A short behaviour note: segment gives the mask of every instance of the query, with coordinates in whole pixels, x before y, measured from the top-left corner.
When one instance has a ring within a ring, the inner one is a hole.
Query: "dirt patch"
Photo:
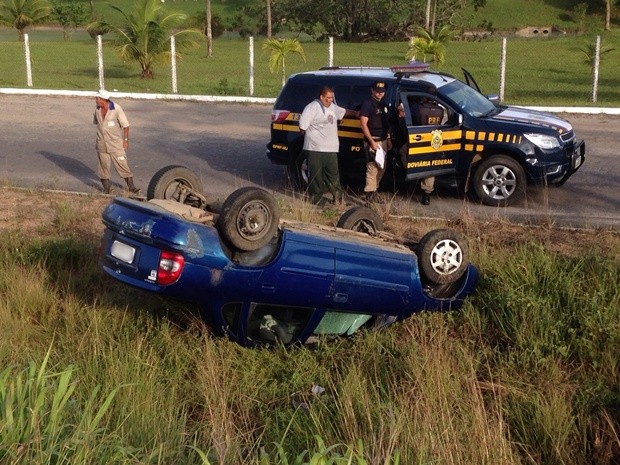
[[[2,208],[0,210],[0,231],[6,230],[19,231],[24,238],[38,238],[48,235],[66,234],[77,235],[100,236],[103,231],[103,226],[101,220],[101,214],[106,205],[111,201],[111,197],[60,192],[11,188],[1,188],[0,192]]]

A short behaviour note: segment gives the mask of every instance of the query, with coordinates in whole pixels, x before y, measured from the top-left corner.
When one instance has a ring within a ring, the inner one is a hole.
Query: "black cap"
[[[384,81],[375,81],[372,86],[372,89],[376,91],[380,91],[385,92],[386,90],[386,85]]]

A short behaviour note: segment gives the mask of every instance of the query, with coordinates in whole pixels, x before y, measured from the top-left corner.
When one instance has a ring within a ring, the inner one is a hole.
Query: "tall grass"
[[[505,224],[465,223],[456,226],[471,240],[472,261],[480,268],[482,278],[476,293],[458,313],[422,314],[379,332],[362,334],[350,339],[320,340],[315,348],[249,350],[212,336],[189,307],[123,286],[103,276],[97,266],[99,231],[86,226],[99,223],[98,212],[90,216],[57,201],[44,229],[25,231],[16,226],[0,232],[0,365],[0,463],[213,464],[431,464],[612,464],[620,460],[620,411],[618,350],[620,339],[619,234],[599,230],[597,245],[577,248],[595,233],[521,228]],[[299,215],[328,224],[333,220],[313,210]],[[390,218],[389,227],[407,233],[409,226]]]

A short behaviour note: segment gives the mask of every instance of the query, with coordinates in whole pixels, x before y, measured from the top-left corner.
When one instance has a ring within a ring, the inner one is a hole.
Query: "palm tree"
[[[424,28],[418,28],[417,31],[418,36],[410,38],[409,47],[405,57],[407,60],[420,59],[424,62],[431,61],[439,65],[444,64],[445,58],[446,44],[453,38],[453,32],[449,26],[444,26],[435,34]]]
[[[595,66],[596,52],[596,45],[589,43],[579,50],[583,53],[583,63],[589,66],[593,71]],[[599,60],[603,61],[605,55],[615,50],[614,48],[607,47],[599,49]]]
[[[20,42],[24,40],[24,30],[28,27],[38,23],[47,18],[51,13],[51,4],[46,0],[4,0],[0,2],[0,24],[4,24],[17,29]]]
[[[178,30],[185,22],[189,16],[179,12],[167,12],[161,0],[137,0],[130,15],[114,5],[109,5],[120,13],[124,19],[123,25],[117,26],[103,21],[97,22],[97,26],[106,28],[117,36],[115,42],[118,51],[123,60],[138,62],[141,67],[141,78],[154,78],[152,67],[155,63],[164,63],[171,59],[170,39],[173,35],[175,39],[177,56],[181,57],[181,52],[200,45],[204,39],[202,32],[196,29],[188,29]]]
[[[290,53],[295,53],[301,56],[305,63],[306,59],[305,54],[301,45],[297,39],[278,39],[272,38],[266,40],[263,44],[263,50],[270,50],[269,67],[270,71],[273,73],[281,68],[282,74],[282,87],[284,86],[286,78],[285,63],[285,57]]]

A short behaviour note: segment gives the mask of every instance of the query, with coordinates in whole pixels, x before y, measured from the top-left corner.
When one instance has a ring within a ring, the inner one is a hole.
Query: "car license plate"
[[[112,245],[111,250],[111,255],[116,258],[124,262],[128,263],[132,263],[135,255],[135,249],[128,245],[121,242],[115,240]]]

